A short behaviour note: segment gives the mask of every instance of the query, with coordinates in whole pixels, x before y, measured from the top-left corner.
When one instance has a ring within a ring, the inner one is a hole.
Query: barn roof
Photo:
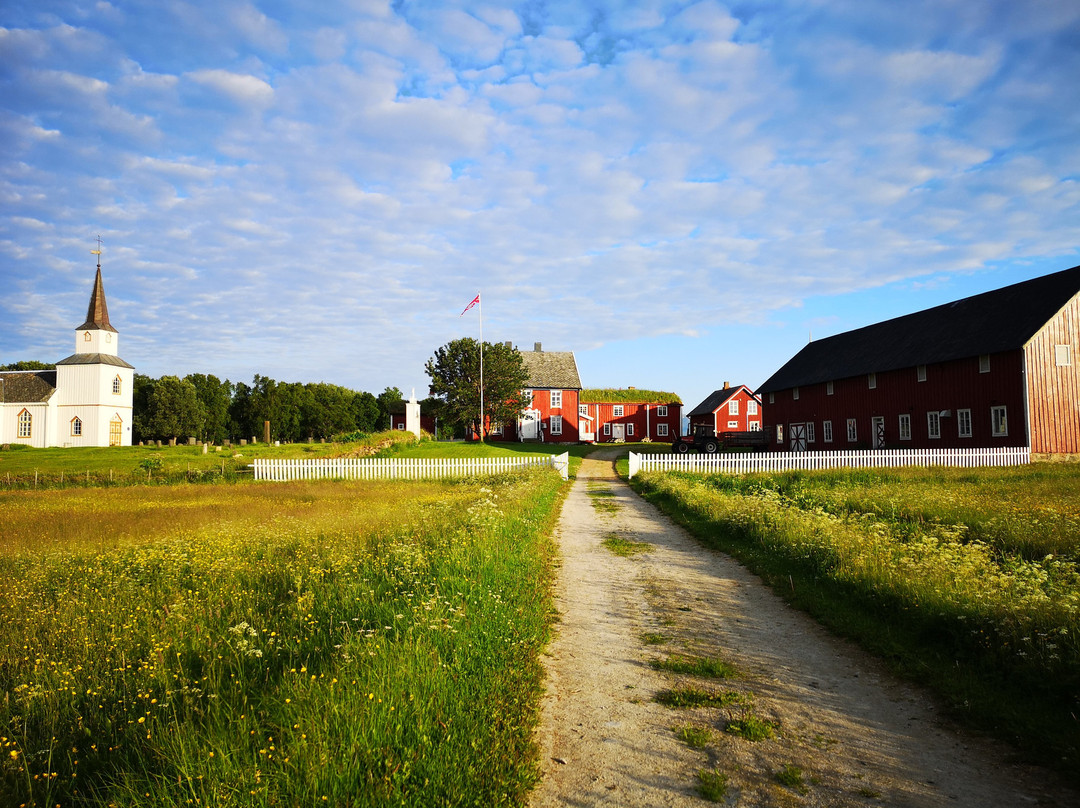
[[[735,386],[717,390],[712,393],[696,407],[687,414],[688,416],[703,415],[711,415],[734,395],[746,386],[744,385],[737,385]],[[747,392],[754,396],[754,394],[747,388]]]
[[[1080,291],[1080,270],[1079,266],[815,341],[808,344],[757,389],[759,394],[861,375],[1020,349]]]
[[[520,354],[528,374],[527,386],[531,388],[574,389],[581,389],[580,377],[573,352],[531,351],[521,351]]]
[[[56,370],[41,370],[39,371],[10,371],[0,372],[0,403],[40,403],[48,401],[56,390]]]
[[[117,333],[110,323],[107,308],[102,279],[100,264],[97,269],[93,288],[91,293],[86,320],[77,330],[103,330]]]
[[[133,366],[117,356],[100,353],[87,353],[85,354],[74,354],[56,363],[58,366],[65,365],[106,364],[118,367],[133,368]]]

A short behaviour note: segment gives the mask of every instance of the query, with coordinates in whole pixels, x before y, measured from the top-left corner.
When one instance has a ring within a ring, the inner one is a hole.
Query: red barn
[[[758,431],[762,429],[763,419],[761,401],[745,384],[732,387],[725,381],[723,388],[715,391],[687,414],[691,428],[696,424],[704,424],[718,435],[728,432],[741,432]]]
[[[589,389],[581,391],[579,409],[580,437],[582,441],[610,442],[635,441],[654,441],[669,442],[679,434],[682,407],[681,398],[671,393],[650,391],[628,388],[624,390]]]
[[[770,449],[795,451],[860,448],[938,448],[1027,446],[1036,454],[1080,454],[1080,382],[1076,362],[1080,323],[1080,266],[809,343],[757,389],[769,411]]]
[[[541,343],[537,342],[532,352],[524,351],[520,352],[526,369],[529,375],[525,394],[528,404],[517,424],[517,436],[519,440],[537,440],[556,443],[575,443],[581,440],[579,429],[579,397],[581,386],[576,360],[572,352],[543,352]]]

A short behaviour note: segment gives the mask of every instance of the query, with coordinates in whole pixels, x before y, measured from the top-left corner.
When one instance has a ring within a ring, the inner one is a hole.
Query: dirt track
[[[731,558],[703,548],[615,477],[611,460],[620,450],[605,450],[584,461],[563,510],[557,536],[562,553],[556,604],[562,618],[545,661],[548,679],[540,733],[543,780],[530,799],[531,807],[608,805],[630,807],[706,805],[696,791],[698,770],[717,768],[729,777],[726,804],[745,806],[969,806],[1080,805],[1080,796],[1044,772],[1013,764],[1006,747],[959,732],[935,714],[930,697],[893,679],[879,664],[791,609]],[[774,722],[779,731],[774,739],[751,743],[722,731],[732,708],[673,710],[652,701],[657,691],[682,684],[739,691],[751,701],[753,715]],[[648,662],[672,653],[718,656],[738,667],[740,678],[717,682],[655,671]],[[600,543],[612,535],[651,545],[651,552],[616,557]],[[690,724],[711,730],[706,747],[694,750],[678,739],[673,728]],[[775,774],[790,763],[802,770],[802,788],[781,785]]]

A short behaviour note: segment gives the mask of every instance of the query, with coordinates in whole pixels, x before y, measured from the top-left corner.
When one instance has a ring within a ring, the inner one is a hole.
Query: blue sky
[[[0,7],[0,362],[68,356],[88,302],[99,233],[110,316],[121,335],[121,356],[150,376],[204,372],[249,383],[255,372],[285,381],[326,381],[379,393],[386,385],[426,393],[425,359],[450,339],[478,335],[478,312],[459,313],[481,290],[484,339],[575,352],[585,386],[672,389],[691,407],[726,380],[756,387],[813,336],[821,337],[1080,263],[1080,4],[1057,0],[888,2],[447,2],[167,0],[6,0]]]

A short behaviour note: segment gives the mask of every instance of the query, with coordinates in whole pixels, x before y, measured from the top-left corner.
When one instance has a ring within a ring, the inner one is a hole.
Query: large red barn
[[[1080,322],[1080,266],[809,343],[757,389],[769,413],[770,449],[794,451],[863,448],[939,448],[1029,446],[1034,454],[1080,454],[1080,382],[1076,362]]]
[[[581,440],[601,442],[630,442],[651,441],[670,442],[679,434],[682,408],[681,399],[673,393],[649,391],[629,388],[616,390],[604,389],[588,389],[580,391],[579,420]]]

